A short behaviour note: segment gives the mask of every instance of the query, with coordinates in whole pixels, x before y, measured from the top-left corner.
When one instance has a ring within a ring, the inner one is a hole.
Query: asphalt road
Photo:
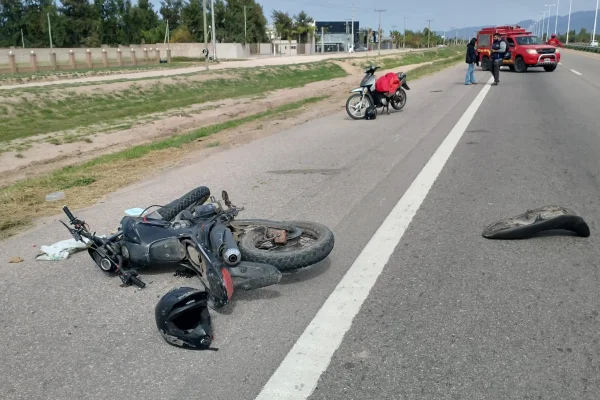
[[[491,88],[391,256],[309,399],[513,399],[596,399],[600,384],[598,241],[594,222],[600,207],[598,178],[600,145],[596,127],[598,89],[565,67],[574,57],[552,73],[532,71],[523,75],[502,71],[500,86]],[[205,158],[192,157],[147,181],[108,196],[103,203],[75,213],[101,232],[115,227],[125,208],[164,203],[196,186],[208,185],[217,196],[225,188],[234,202],[246,206],[243,217],[312,219],[329,225],[336,235],[336,247],[326,262],[286,277],[280,285],[237,295],[234,303],[221,313],[213,313],[218,352],[190,352],[167,345],[154,326],[154,304],[171,286],[197,285],[193,279],[172,277],[174,271],[153,271],[140,274],[149,285],[143,290],[120,288],[118,278],[107,278],[83,253],[61,262],[33,261],[38,246],[69,238],[62,226],[52,219],[35,229],[0,244],[0,260],[21,255],[26,262],[0,267],[0,360],[0,386],[5,399],[159,399],[208,398],[216,400],[255,399],[373,235],[485,85],[464,86],[464,65],[412,82],[407,105],[403,112],[380,116],[374,121],[351,121],[344,111]],[[488,223],[546,204],[565,205],[584,215],[592,230],[591,238],[552,236],[522,241],[488,241],[479,235]],[[481,84],[489,79],[489,72],[476,72]]]

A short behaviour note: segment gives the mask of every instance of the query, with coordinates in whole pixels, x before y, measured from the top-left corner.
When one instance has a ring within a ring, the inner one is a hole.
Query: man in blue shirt
[[[499,84],[499,78],[500,68],[503,62],[503,58],[507,50],[506,46],[506,41],[502,40],[499,33],[495,33],[493,36],[493,41],[491,53],[492,63],[492,74],[494,77],[494,82],[491,84],[495,86]]]

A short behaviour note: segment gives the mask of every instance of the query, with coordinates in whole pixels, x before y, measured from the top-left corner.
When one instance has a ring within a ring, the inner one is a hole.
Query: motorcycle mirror
[[[231,206],[231,203],[229,199],[227,191],[223,190],[222,193],[222,198],[226,205],[229,207]]]

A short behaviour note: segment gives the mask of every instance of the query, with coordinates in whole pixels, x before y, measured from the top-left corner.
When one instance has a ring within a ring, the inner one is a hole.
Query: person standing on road
[[[492,85],[496,86],[499,82],[499,78],[500,68],[502,65],[504,56],[507,50],[507,45],[506,41],[502,40],[499,33],[495,33],[493,36],[493,41],[491,53],[492,63],[492,67],[491,71],[494,78]]]
[[[474,38],[467,44],[466,62],[468,65],[468,67],[465,79],[465,85],[469,85],[477,83],[475,79],[474,72],[474,68],[476,63],[478,66],[478,61],[477,54],[475,49],[475,45],[478,39]]]

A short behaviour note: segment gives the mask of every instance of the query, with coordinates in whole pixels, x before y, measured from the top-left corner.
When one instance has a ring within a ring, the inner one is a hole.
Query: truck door
[[[514,40],[512,37],[508,37],[506,40],[508,44],[509,48],[507,49],[511,54],[511,59],[509,60],[504,60],[503,64],[504,63],[506,64],[508,63],[512,64],[514,62],[515,54],[515,49],[516,51],[515,45],[516,45]]]

